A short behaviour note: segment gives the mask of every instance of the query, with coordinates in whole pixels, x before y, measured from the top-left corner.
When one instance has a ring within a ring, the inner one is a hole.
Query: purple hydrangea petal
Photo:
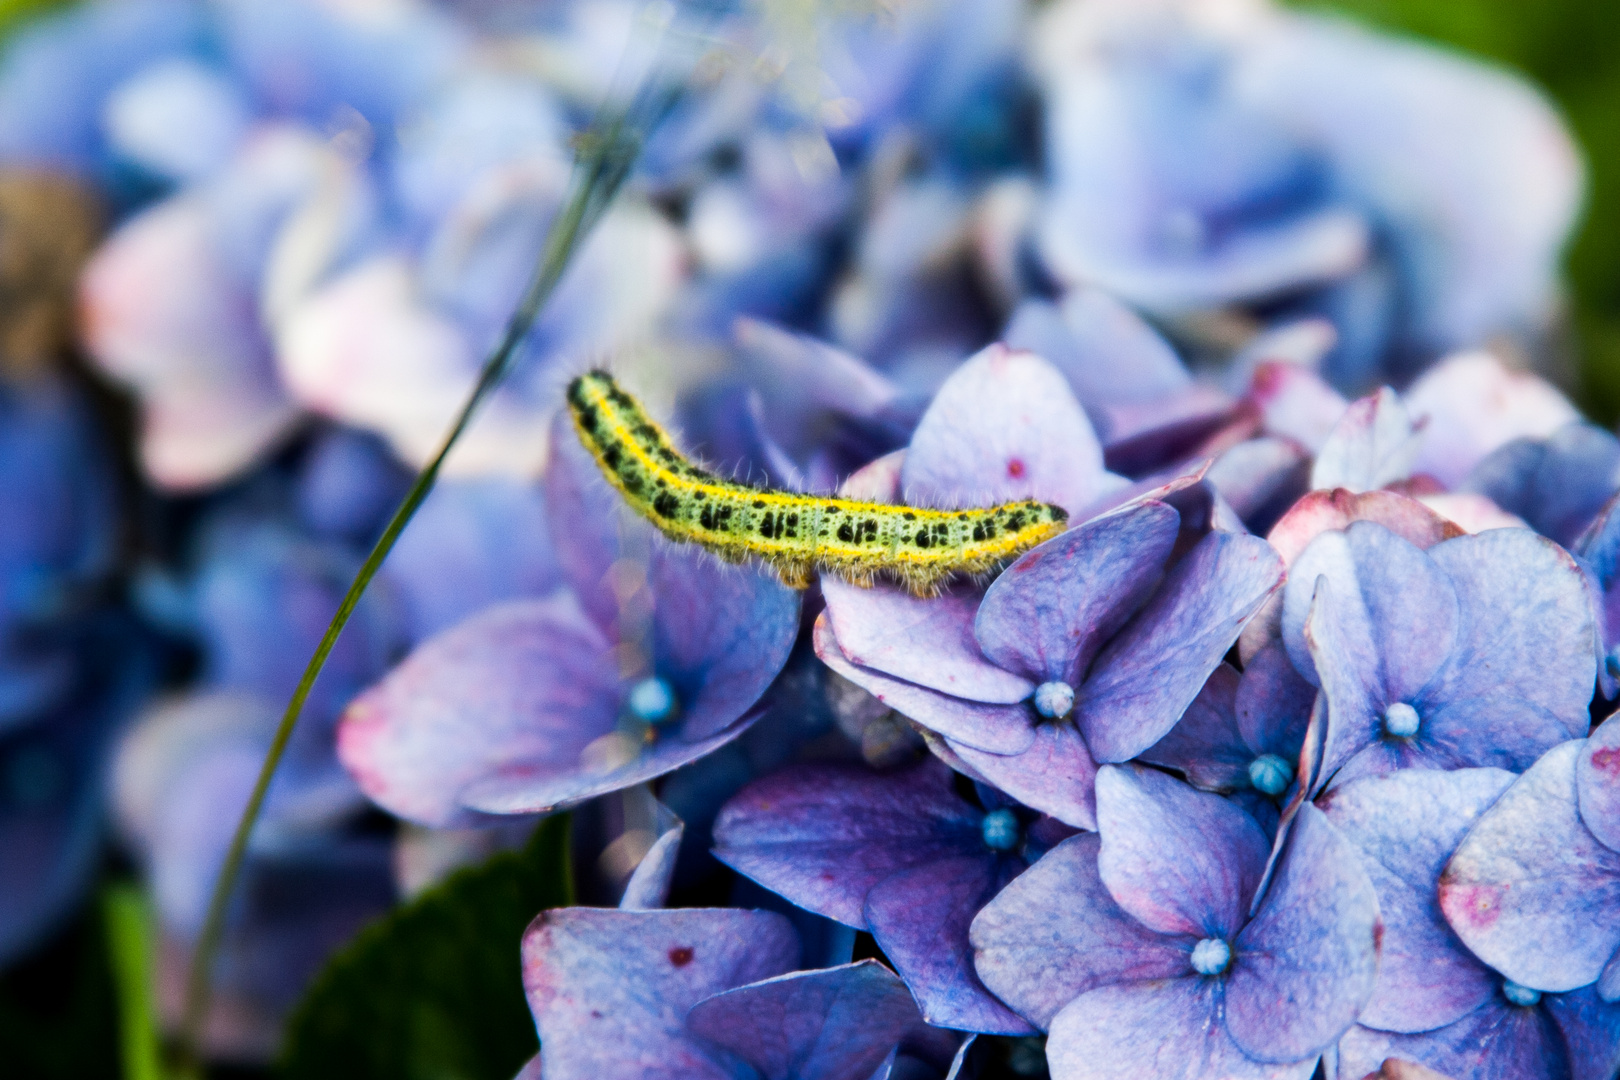
[[[1440,880],[1439,899],[1447,920],[1466,945],[1486,963],[1520,984],[1544,991],[1569,991],[1595,981],[1620,944],[1620,922],[1609,914],[1620,908],[1620,855],[1600,844],[1581,822],[1577,811],[1576,765],[1583,743],[1571,740],[1544,754],[1481,818],[1456,849]]]
[[[1282,644],[1275,642],[1259,651],[1247,661],[1234,703],[1238,727],[1247,746],[1256,753],[1275,753],[1290,759],[1298,754],[1315,698],[1315,690],[1299,675]]]
[[[460,798],[469,785],[508,764],[527,761],[544,762],[559,772],[577,768],[590,742],[613,732],[620,701],[620,681],[609,643],[569,599],[521,601],[493,608],[422,644],[389,675],[350,704],[339,731],[339,755],[370,798],[401,817],[442,827],[466,818]]]
[[[984,704],[959,698],[887,676],[871,668],[856,665],[849,660],[833,630],[830,613],[823,613],[815,623],[813,635],[817,656],[834,671],[867,690],[881,702],[922,725],[961,742],[995,753],[1017,754],[1027,749],[1036,739],[1030,707],[1022,701],[1012,704]]]
[[[1354,1021],[1373,992],[1382,930],[1377,897],[1354,849],[1314,805],[1305,802],[1294,819],[1286,839],[1287,846],[1259,909],[1235,941],[1236,962],[1227,984],[1226,1022],[1233,1039],[1256,1060],[1290,1062],[1313,1057],[1332,1045]],[[1277,1009],[1279,1000],[1290,1003],[1287,1009]]]
[[[1487,351],[1462,352],[1433,366],[1403,394],[1409,412],[1417,423],[1427,419],[1428,426],[1414,471],[1430,474],[1448,488],[1457,489],[1476,465],[1489,454],[1517,437],[1547,437],[1563,425],[1580,419],[1576,409],[1556,388],[1534,373],[1511,370]]]
[[[524,985],[542,1042],[542,1069],[548,1080],[595,1080],[606,1075],[627,1080],[684,1077],[729,1080],[732,1074],[689,1036],[684,1023],[690,1008],[711,995],[791,970],[799,955],[798,937],[784,916],[768,912],[727,909],[685,909],[627,912],[608,909],[566,908],[542,912],[525,932],[522,952]]]
[[[1409,477],[1421,443],[1406,410],[1392,390],[1385,386],[1376,393],[1351,403],[1319,450],[1311,471],[1310,486],[1313,490],[1341,488],[1357,493],[1381,488]]]
[[[1271,844],[1254,819],[1235,804],[1213,794],[1201,792],[1168,775],[1137,766],[1103,766],[1097,777],[1098,826],[1102,841],[1098,870],[1115,902],[1150,929],[1163,933],[1229,939],[1237,932],[1264,869]]]
[[[697,740],[716,735],[756,702],[787,661],[799,629],[800,597],[765,570],[725,566],[696,549],[661,545],[654,550],[648,582],[654,605],[651,660],[658,675],[672,684],[682,704],[681,729],[684,739]]]
[[[1472,956],[1450,930],[1438,905],[1437,884],[1444,865],[1469,827],[1514,780],[1513,774],[1498,769],[1464,769],[1453,771],[1409,770],[1339,786],[1324,801],[1322,809],[1359,854],[1377,895],[1385,928],[1376,987],[1358,1022],[1388,1031],[1424,1031],[1450,1024],[1497,994],[1501,981]]]
[[[1027,553],[1002,572],[986,593],[974,621],[974,634],[985,655],[994,663],[1038,683],[1056,679],[1077,686],[1099,650],[1147,599],[1158,583],[1179,531],[1179,514],[1164,503],[1149,502],[1083,523]]]
[[[1030,1034],[1034,1029],[986,991],[974,971],[968,927],[986,902],[996,895],[1013,868],[981,848],[981,852],[925,862],[889,877],[873,888],[866,901],[865,918],[877,943],[905,981],[928,1023],[943,1028],[998,1034]]]
[[[621,910],[659,909],[664,906],[668,898],[685,829],[685,823],[663,804],[655,802],[658,834],[652,845],[643,856],[625,885],[618,905]]]
[[[1188,972],[1191,940],[1155,934],[1119,907],[1105,887],[1098,870],[1099,837],[1085,833],[1062,842],[1000,892],[975,918],[969,930],[976,970],[984,985],[1021,1015],[1045,1030],[1065,1005],[1088,990],[1119,983],[1176,978]]]
[[[1516,1008],[1498,997],[1494,1002],[1469,1013],[1457,1021],[1439,1029],[1413,1034],[1399,1034],[1355,1025],[1341,1039],[1339,1077],[1359,1078],[1377,1069],[1389,1057],[1405,1058],[1438,1071],[1441,1076],[1481,1080],[1520,1080],[1569,1076],[1565,1053],[1559,1031],[1539,1009]]]
[[[1567,1048],[1572,1080],[1610,1080],[1620,1068],[1620,1004],[1613,1003],[1613,999],[1601,997],[1589,987],[1562,994],[1543,997],[1544,1007],[1561,1031]]]
[[[983,852],[979,812],[952,791],[950,770],[931,760],[901,771],[883,774],[849,765],[802,765],[750,783],[728,802],[714,825],[715,857],[802,908],[865,930],[864,908],[869,890],[894,873],[923,863]]]
[[[582,606],[598,625],[610,633],[618,625],[619,605],[609,583],[609,569],[619,555],[620,501],[577,436],[569,416],[564,412],[556,416],[551,425],[549,457],[543,479],[548,523],[558,563]]]
[[[1053,1078],[1064,1080],[1203,1080],[1214,1076],[1227,1080],[1309,1080],[1317,1065],[1314,1056],[1286,1067],[1261,1063],[1248,1057],[1221,1022],[1221,989],[1216,981],[1193,977],[1107,986],[1084,993],[1061,1011],[1052,1022],[1046,1051]]]
[[[983,751],[947,737],[945,749],[960,766],[1023,804],[1077,828],[1095,829],[1095,781],[1097,766],[1077,728],[1071,723],[1045,723],[1035,726],[1033,741],[1020,753],[1002,755]]]
[[[1565,425],[1545,439],[1515,439],[1479,463],[1470,475],[1464,489],[1486,495],[1499,507],[1526,520],[1539,532],[1566,546],[1571,546],[1595,518],[1620,484],[1620,440],[1605,430],[1585,421]]]
[[[1610,720],[1598,726],[1587,740],[1577,760],[1576,773],[1579,812],[1582,823],[1599,841],[1612,850],[1620,851],[1620,723]]]
[[[725,1049],[748,1064],[762,1080],[850,1080],[872,1076],[919,1017],[916,1006],[902,981],[877,961],[867,960],[824,970],[791,973],[721,992],[695,1004],[685,1018],[692,1035]]]
[[[974,619],[981,597],[975,590],[960,588],[931,599],[920,599],[890,587],[862,588],[830,577],[821,581],[829,618],[842,652],[852,663],[945,693],[985,703],[1010,704],[1024,700],[1034,691],[1034,683],[987,660],[973,634]]]
[[[1454,583],[1462,612],[1458,644],[1443,671],[1425,692],[1426,698],[1446,700],[1491,696],[1511,699],[1561,721],[1572,738],[1585,735],[1590,723],[1588,708],[1597,672],[1590,644],[1595,631],[1580,569],[1572,557],[1552,542],[1527,530],[1499,529],[1442,542],[1428,553]]]
[[[1124,761],[1136,755],[1161,738],[1189,706],[1252,614],[1282,582],[1282,564],[1275,551],[1260,538],[1213,532],[1178,562],[1147,606],[1109,643],[1093,665],[1076,706],[1078,721],[1093,755],[1100,761]]]
[[[1238,728],[1235,702],[1241,677],[1235,669],[1223,663],[1213,671],[1198,696],[1170,732],[1140,755],[1140,760],[1178,770],[1196,787],[1209,791],[1231,792],[1249,786],[1248,768],[1255,755],[1244,742]]]
[[[1075,516],[1112,485],[1103,465],[1102,452],[1090,424],[1061,373],[1039,357],[993,344],[966,362],[941,387],[914,432],[901,472],[905,501],[913,505],[945,507],[987,506],[1014,500],[1031,499],[1058,504]]]

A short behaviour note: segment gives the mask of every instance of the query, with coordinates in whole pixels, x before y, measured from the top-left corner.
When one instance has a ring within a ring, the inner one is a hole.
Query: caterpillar
[[[879,575],[895,579],[916,596],[932,596],[953,573],[984,573],[1063,531],[1068,516],[1062,507],[1025,500],[986,508],[936,509],[822,497],[757,487],[717,476],[683,458],[663,429],[605,372],[598,370],[576,377],[568,386],[567,399],[578,435],[609,481],[637,511],[673,541],[697,544],[732,563],[757,558],[772,567],[788,587],[806,589],[814,571],[831,573],[858,586],[871,587]]]

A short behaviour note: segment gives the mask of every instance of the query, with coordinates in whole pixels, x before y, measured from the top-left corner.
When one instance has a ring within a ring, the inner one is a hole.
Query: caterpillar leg
[[[782,561],[773,563],[774,568],[785,585],[796,590],[806,590],[812,582],[812,571],[808,562],[791,561]]]

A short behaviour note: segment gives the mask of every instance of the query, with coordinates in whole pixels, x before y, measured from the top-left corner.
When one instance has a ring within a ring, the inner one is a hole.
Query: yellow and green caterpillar
[[[606,372],[594,371],[572,380],[566,395],[579,436],[609,480],[635,509],[674,541],[696,543],[731,563],[755,557],[769,564],[790,588],[807,588],[813,571],[829,572],[859,586],[870,587],[879,574],[893,577],[918,597],[933,595],[952,574],[986,572],[1063,531],[1067,515],[1061,507],[1028,500],[980,509],[934,509],[822,497],[755,487],[719,477],[684,459],[662,428]]]

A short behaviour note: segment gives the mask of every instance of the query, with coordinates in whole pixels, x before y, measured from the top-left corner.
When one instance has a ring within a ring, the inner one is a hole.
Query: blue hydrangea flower
[[[1098,834],[1074,837],[1055,848],[1010,885],[978,915],[970,929],[976,967],[987,988],[1048,1034],[1047,1055],[1054,1080],[1175,1075],[1188,1078],[1306,1078],[1357,1017],[1374,989],[1381,929],[1377,899],[1352,847],[1313,805],[1302,809],[1265,891],[1256,899],[1272,845],[1258,824],[1235,803],[1138,766],[1103,766],[1097,782]]]

